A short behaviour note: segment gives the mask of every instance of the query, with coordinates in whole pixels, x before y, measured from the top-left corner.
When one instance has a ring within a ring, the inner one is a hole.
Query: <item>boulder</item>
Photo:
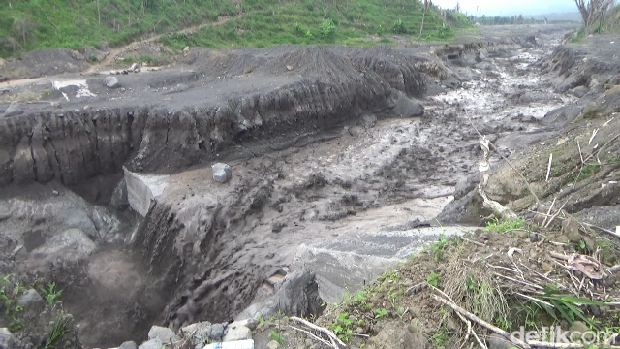
[[[163,345],[163,342],[158,338],[154,338],[142,343],[139,347],[138,349],[161,349]]]
[[[392,111],[395,116],[407,117],[420,116],[424,113],[424,109],[422,105],[418,102],[408,97],[402,92],[398,91],[393,111]]]
[[[234,322],[228,326],[222,341],[225,342],[229,342],[248,339],[252,339],[252,333],[250,329],[242,325],[237,322]]]
[[[164,343],[176,343],[182,339],[174,333],[171,329],[163,327],[156,326],[152,326],[148,334],[148,339],[158,339]]]
[[[51,263],[55,265],[62,265],[66,264],[73,265],[85,259],[96,250],[97,246],[84,232],[78,229],[70,229],[49,239],[44,245],[33,250],[31,254],[35,259],[44,260],[44,265]]]
[[[209,337],[215,340],[221,340],[224,334],[224,326],[221,324],[213,324],[211,327],[211,331],[209,335]]]
[[[488,337],[488,348],[491,349],[509,349],[515,346],[514,345],[510,340],[499,334],[495,333],[493,333]]]
[[[277,341],[273,340],[268,343],[267,344],[267,349],[277,349],[281,346],[280,345]]]
[[[110,199],[110,205],[114,207],[120,208],[125,207],[129,205],[128,201],[127,186],[124,178],[116,187],[113,192]]]
[[[137,344],[133,341],[126,341],[121,344],[118,349],[136,349],[138,348]]]
[[[211,333],[211,328],[212,326],[210,322],[200,322],[181,328],[181,332],[184,338],[190,337],[192,345],[197,345],[206,341]]]
[[[110,88],[117,88],[121,87],[121,85],[119,81],[116,77],[113,77],[109,76],[111,77],[106,77],[104,80],[104,85]]]
[[[225,183],[229,181],[232,177],[232,170],[231,166],[228,165],[223,163],[217,163],[213,165],[212,166],[212,172],[213,178],[216,182]]]
[[[377,122],[377,118],[375,115],[371,114],[364,114],[360,119],[358,123],[359,126],[366,128],[371,128],[375,126]]]
[[[30,289],[26,291],[18,298],[17,303],[17,305],[25,306],[38,304],[43,302],[43,300],[39,293],[34,289]]]
[[[0,348],[3,349],[10,349],[15,348],[17,342],[13,334],[6,328],[0,328]]]

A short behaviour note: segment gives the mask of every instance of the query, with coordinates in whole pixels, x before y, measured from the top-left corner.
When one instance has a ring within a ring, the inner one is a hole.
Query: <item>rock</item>
[[[175,89],[177,92],[181,92],[186,90],[190,87],[188,85],[183,83],[178,83],[180,84],[177,84]]]
[[[274,295],[262,304],[254,309],[255,314],[250,311],[252,307],[248,308],[248,313],[241,313],[247,317],[254,317],[258,311],[264,318],[279,311],[285,314],[291,314],[305,316],[312,314],[320,313],[323,301],[319,295],[318,284],[314,273],[306,270],[297,270],[285,276]]]
[[[371,114],[364,114],[360,119],[358,123],[359,126],[366,128],[371,128],[375,126],[377,122],[377,118],[375,115]]]
[[[530,115],[526,115],[521,118],[521,122],[530,123],[534,123],[538,121],[536,118]]]
[[[531,232],[529,236],[531,242],[537,242],[539,239],[538,234],[534,232]]]
[[[229,181],[231,179],[232,175],[232,170],[231,166],[228,165],[223,163],[217,163],[212,166],[213,178],[216,181],[221,183],[225,183]]]
[[[570,217],[569,217],[562,222],[562,230],[563,234],[567,236],[570,241],[575,242],[580,241],[582,237],[581,236],[579,232],[579,224],[574,218]]]
[[[237,322],[234,322],[228,326],[225,334],[222,341],[225,342],[230,342],[239,340],[252,339],[252,333],[250,329],[242,325]]]
[[[189,56],[190,52],[190,48],[189,47],[185,47],[183,50],[183,56],[185,57]]]
[[[164,343],[175,343],[180,342],[181,338],[175,334],[171,329],[163,327],[156,326],[152,326],[148,334],[148,339],[158,339]]]
[[[368,346],[372,348],[398,349],[427,348],[427,341],[419,326],[417,327],[411,325],[409,326],[402,326],[402,324],[388,323],[383,326],[374,326],[378,333],[378,334],[369,338],[367,342]]]
[[[104,80],[104,85],[110,88],[116,88],[121,87],[121,85],[119,81],[116,77],[106,77]]]
[[[97,246],[93,241],[89,239],[83,231],[79,229],[70,229],[49,239],[44,245],[33,250],[30,254],[36,259],[43,259],[45,265],[52,263],[56,265],[71,264],[77,263],[87,258],[90,254],[96,250]]]
[[[280,345],[277,341],[273,340],[271,340],[266,346],[267,349],[276,349],[280,347]]]
[[[128,201],[127,186],[124,178],[117,186],[114,190],[111,196],[110,201],[110,205],[118,208],[125,207],[129,205]]]
[[[181,332],[183,333],[183,337],[185,338],[189,336],[193,345],[197,345],[206,341],[210,335],[212,326],[210,322],[200,322],[181,328]]]
[[[215,340],[221,340],[224,334],[224,326],[221,324],[213,324],[211,327],[211,331],[209,335],[209,337]]]
[[[17,303],[18,305],[25,306],[43,302],[43,300],[39,293],[34,289],[30,289],[26,291],[18,298]]]
[[[289,65],[287,65],[287,69],[288,71],[292,71],[293,69],[293,67]]]
[[[16,340],[13,334],[6,328],[0,328],[0,348],[3,349],[10,349],[15,348],[16,344]]]
[[[584,96],[589,92],[589,88],[584,86],[577,86],[570,90],[569,93],[578,98],[580,98]]]
[[[8,207],[4,206],[0,206],[0,221],[6,220],[7,219],[11,217],[12,213],[10,209]]]
[[[133,341],[126,341],[121,344],[118,349],[136,349],[138,348],[137,344]]]
[[[397,94],[398,94],[393,111],[396,116],[410,117],[423,115],[424,109],[422,105],[418,102],[409,98],[402,92],[398,91]]]
[[[491,349],[509,349],[515,346],[514,345],[510,340],[499,334],[495,333],[493,333],[488,337],[488,348]]]
[[[163,343],[160,339],[156,338],[154,338],[142,343],[139,347],[138,349],[161,349],[163,345]]]
[[[572,337],[573,341],[579,341],[582,337],[583,334],[587,334],[586,335],[584,339],[589,340],[594,339],[592,338],[593,332],[591,332],[587,325],[581,321],[574,321],[570,328],[569,329],[569,337]]]

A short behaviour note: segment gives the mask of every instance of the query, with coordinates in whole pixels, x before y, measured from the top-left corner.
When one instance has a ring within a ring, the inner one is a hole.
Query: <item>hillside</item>
[[[254,46],[264,47],[273,44],[296,43],[300,44],[321,43],[363,44],[371,42],[366,38],[392,34],[410,34],[417,39],[423,15],[423,5],[418,1],[388,0],[364,0],[339,2],[332,0],[70,0],[33,0],[28,2],[12,0],[0,9],[0,56],[7,57],[32,49],[63,47],[74,48],[86,46],[121,46],[143,38],[175,32],[181,29],[205,23],[219,24],[204,26],[194,34],[173,34],[164,36],[162,42],[176,48],[188,45],[198,45],[208,47]],[[447,13],[444,20],[437,9],[431,8],[424,18],[424,28],[420,39],[446,39],[453,35],[453,26],[467,26],[467,21],[463,16]]]

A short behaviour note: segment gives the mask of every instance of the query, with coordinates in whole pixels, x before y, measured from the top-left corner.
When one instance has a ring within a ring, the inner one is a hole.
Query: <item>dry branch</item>
[[[306,331],[302,329],[297,328],[293,326],[289,325],[289,327],[296,331],[301,332],[310,336],[326,345],[331,346],[331,343],[323,339],[308,331]],[[335,347],[336,349],[338,348],[336,347]]]
[[[470,320],[475,322],[491,331],[499,334],[505,337],[515,344],[523,348],[531,348],[528,344],[516,338],[511,338],[510,334],[504,331],[497,327],[490,324],[471,313],[462,308],[453,302],[447,300],[435,295],[430,295],[433,299],[446,305]]]
[[[335,334],[328,330],[322,327],[313,324],[303,319],[296,317],[290,317],[289,319],[292,321],[299,323],[309,328],[322,333],[328,336],[332,341],[336,341],[341,346],[346,348],[347,347],[345,343],[340,340]]]

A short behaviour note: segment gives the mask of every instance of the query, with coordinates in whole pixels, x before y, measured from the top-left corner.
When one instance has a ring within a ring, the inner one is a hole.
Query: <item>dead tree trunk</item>
[[[583,20],[585,29],[586,35],[590,34],[592,29],[592,25],[598,20],[602,20],[603,16],[614,3],[614,0],[574,0],[577,7]]]
[[[417,39],[419,40],[422,34],[424,23],[425,15],[429,8],[431,3],[431,0],[424,0],[424,8],[420,26],[419,35]]]

